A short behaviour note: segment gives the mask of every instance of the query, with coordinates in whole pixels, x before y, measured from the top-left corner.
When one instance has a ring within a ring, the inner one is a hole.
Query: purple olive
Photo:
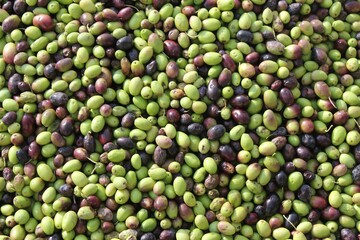
[[[250,120],[250,117],[248,112],[244,110],[240,109],[233,109],[231,112],[231,116],[234,121],[239,124],[248,124]]]
[[[288,106],[292,105],[295,101],[295,99],[292,93],[289,89],[285,87],[280,90],[280,94],[279,94],[281,101],[282,101]]]
[[[119,11],[117,15],[118,15],[120,21],[125,22],[129,20],[132,16],[134,13],[134,9],[130,7],[125,7],[123,8]]]
[[[263,204],[266,217],[267,216],[271,216],[275,214],[279,210],[280,206],[280,199],[276,194],[272,194],[267,200],[265,200],[264,204]]]
[[[2,120],[2,121],[5,125],[9,125],[15,122],[17,117],[17,116],[16,112],[12,111],[11,111],[9,112],[8,112],[3,116],[1,120]]]
[[[236,160],[237,155],[235,151],[230,147],[232,146],[226,145],[221,145],[218,150],[218,153],[224,161],[232,161]]]
[[[74,123],[72,118],[68,117],[65,118],[61,121],[59,129],[60,133],[64,136],[70,136],[74,131]]]
[[[172,40],[165,40],[164,43],[164,50],[165,54],[171,58],[172,58],[176,59],[180,57],[181,53],[181,49],[180,45],[176,42]]]
[[[53,93],[50,97],[50,102],[55,106],[60,106],[65,105],[68,101],[68,97],[65,93],[61,92],[57,92]]]
[[[222,125],[219,124],[214,126],[209,129],[208,128],[207,135],[208,139],[211,140],[215,140],[219,139],[223,136],[226,131],[226,128]]]
[[[222,87],[230,85],[232,78],[232,73],[229,69],[225,68],[221,71],[221,72],[218,78],[218,83],[220,87]]]
[[[237,95],[230,99],[230,103],[232,107],[242,109],[246,109],[248,106],[250,102],[250,98],[245,94],[240,94],[242,95]]]

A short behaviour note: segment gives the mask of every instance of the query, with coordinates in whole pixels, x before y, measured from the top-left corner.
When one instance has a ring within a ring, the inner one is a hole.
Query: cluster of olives
[[[0,0],[0,239],[23,240],[44,239],[171,240],[251,240],[269,239],[282,240],[333,239],[354,240],[359,238],[360,218],[360,2],[355,0],[101,0]]]

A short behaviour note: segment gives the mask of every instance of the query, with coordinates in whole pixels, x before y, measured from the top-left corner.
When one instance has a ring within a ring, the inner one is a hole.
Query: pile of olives
[[[360,1],[355,0],[11,0],[0,0],[0,240],[71,239],[116,240],[255,240],[266,239],[283,240],[332,239],[357,240],[360,234]]]

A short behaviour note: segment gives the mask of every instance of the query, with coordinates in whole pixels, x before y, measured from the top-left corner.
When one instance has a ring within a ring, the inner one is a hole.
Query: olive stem
[[[296,230],[296,226],[284,215],[283,216],[287,222],[289,222],[292,227]]]
[[[141,11],[139,9],[134,6],[126,4],[124,6],[133,8],[134,9],[138,12]]]
[[[92,175],[94,173],[99,166],[100,163],[95,161],[88,157],[87,158],[88,160],[95,164],[95,165],[91,173]]]
[[[336,109],[339,109],[337,107],[333,102],[330,97],[328,99],[332,106]]]
[[[99,166],[100,165],[96,164],[95,165],[91,173],[92,175],[94,173]]]
[[[355,122],[358,127],[359,129],[360,127],[360,126],[359,122],[355,119],[354,120]]]
[[[29,163],[34,159],[29,159],[31,160],[28,160],[25,164]],[[5,160],[3,158],[3,160],[5,164]]]
[[[86,24],[86,28],[88,32],[90,32],[90,28],[89,24]]]
[[[331,126],[329,128],[325,130],[326,133],[330,131],[333,127],[333,125],[329,125]]]
[[[95,161],[88,157],[87,158],[88,160],[95,164],[97,164],[99,163]]]

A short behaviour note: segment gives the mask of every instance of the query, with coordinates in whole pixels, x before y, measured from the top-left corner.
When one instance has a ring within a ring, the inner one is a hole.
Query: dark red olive
[[[122,118],[121,122],[121,126],[125,128],[129,128],[129,127],[133,126],[135,118],[135,114],[130,112],[128,113],[126,113]]]
[[[257,214],[253,212],[251,213],[246,217],[245,222],[247,224],[252,225],[259,221],[259,218]]]
[[[22,83],[23,78],[20,74],[16,73],[14,74],[9,78],[7,83],[7,87],[10,92],[10,93],[14,94],[18,94],[19,93],[19,89],[18,86],[21,81]]]
[[[28,137],[34,133],[35,131],[35,119],[33,115],[26,113],[25,113],[22,118],[21,123],[22,129],[21,127],[21,132],[24,137]]]
[[[168,111],[167,109],[166,116],[168,121],[172,123],[174,123],[179,122],[180,118],[180,114],[178,110],[176,109],[169,109]]]
[[[292,93],[289,88],[284,87],[286,88],[282,88],[280,91],[279,98],[280,96],[281,101],[283,101],[286,105],[290,106],[291,105],[295,102],[295,99]]]
[[[50,15],[42,14],[37,14],[39,15],[35,15],[33,19],[33,25],[39,27],[41,30],[46,31],[51,31],[54,27],[55,26],[51,16]]]
[[[348,113],[347,112],[343,110],[340,110],[335,113],[334,112],[333,119],[333,123],[336,125],[343,125],[348,121],[349,117]]]
[[[284,87],[291,89],[294,89],[298,84],[298,80],[293,76],[291,76],[283,80],[283,83]]]
[[[16,14],[21,15],[26,12],[27,6],[26,2],[24,1],[26,0],[15,0],[14,4],[13,5],[13,9]]]
[[[112,141],[113,134],[111,129],[109,127],[105,127],[98,135],[98,139],[101,144],[103,145],[107,143]]]
[[[207,89],[207,93],[206,94],[209,99],[215,101],[219,99],[221,95],[221,90],[220,90],[218,82],[214,79],[211,79],[209,82]]]
[[[189,18],[191,16],[195,14],[196,10],[194,6],[184,6],[182,9],[182,13]]]
[[[257,52],[253,52],[249,54],[245,57],[245,61],[248,63],[254,64],[258,62],[260,57],[260,54]]]
[[[70,136],[74,131],[74,123],[71,117],[65,117],[60,123],[59,129],[60,133],[64,136]]]
[[[318,209],[322,209],[326,208],[328,204],[327,205],[327,200],[324,198],[320,196],[312,196],[310,199],[310,204],[312,208]]]
[[[116,202],[114,198],[108,197],[106,200],[105,206],[112,211],[114,211],[118,209],[118,205],[120,204],[116,203]]]
[[[172,40],[165,40],[164,43],[164,51],[165,53],[168,57],[176,59],[180,57],[182,52],[181,49],[180,45],[176,42]]]
[[[87,231],[86,224],[87,221],[83,220],[84,219],[79,219],[75,227],[75,230],[77,234],[83,234]]]
[[[248,112],[244,110],[240,109],[233,109],[231,112],[232,119],[237,123],[240,124],[248,124],[250,120],[250,117]]]
[[[134,9],[130,7],[126,7],[122,8],[118,13],[118,16],[120,21],[125,22],[129,20],[132,16],[134,13]]]
[[[141,207],[149,210],[153,208],[153,199],[149,198],[151,197],[145,197],[147,198],[143,198],[140,203],[140,205]]]
[[[111,221],[105,221],[101,223],[101,230],[106,234],[108,234],[114,231],[115,227],[114,223]]]
[[[232,74],[230,70],[226,68],[224,68],[221,72],[218,78],[218,82],[219,86],[223,87],[226,86],[230,85],[232,78]]]
[[[210,10],[212,8],[217,6],[217,1],[215,0],[205,0],[203,4],[206,9]]]
[[[199,54],[201,55],[197,55],[194,59],[193,62],[195,66],[199,68],[199,67],[204,66],[204,64],[203,55]]]
[[[238,95],[233,97],[230,101],[230,105],[235,108],[245,109],[249,105],[250,101],[249,97],[245,94],[241,94],[243,95]]]
[[[73,193],[73,189],[70,185],[66,184],[64,184],[60,186],[58,191],[59,191],[60,194],[65,197],[72,197]]]
[[[112,5],[113,6],[118,9],[121,9],[125,7],[125,1],[123,0],[110,0],[110,2]]]
[[[85,148],[79,147],[74,149],[73,154],[74,158],[80,160],[80,161],[84,161],[88,160],[88,155],[89,155]]]
[[[217,174],[209,174],[206,178],[204,182],[204,187],[205,185],[206,189],[214,189],[219,185],[220,181],[219,175]]]
[[[103,33],[98,36],[97,35],[96,42],[96,43],[104,47],[110,47],[114,45],[116,41],[116,39],[109,33]]]
[[[298,147],[297,147],[296,151],[299,158],[306,160],[310,160],[312,156],[312,155],[311,151],[306,147],[304,146],[300,146]]]
[[[15,15],[10,15],[3,20],[2,25],[2,29],[4,33],[9,33],[13,30],[18,28],[21,21],[19,16]]]
[[[331,145],[331,140],[329,136],[325,135],[317,135],[316,138],[316,144],[322,147],[327,147],[327,146]]]
[[[158,145],[155,149],[155,150],[153,154],[153,159],[156,164],[160,166],[164,164],[166,160],[167,156],[166,150],[161,148]]]
[[[41,152],[40,146],[34,141],[33,141],[29,144],[28,153],[29,157],[31,157],[33,159],[38,159],[40,155],[40,150]]]
[[[228,162],[222,162],[220,165],[222,171],[227,174],[231,174],[230,175],[234,173],[235,172],[235,168],[232,163]]]
[[[152,4],[154,8],[158,10],[162,8],[161,7],[167,3],[167,1],[165,0],[153,0]]]
[[[162,240],[175,239],[176,233],[174,229],[165,229],[167,230],[162,230],[159,236],[159,240]],[[149,238],[143,239],[142,238],[139,240],[153,240],[151,239],[147,239]],[[155,237],[154,240],[156,239]]]
[[[60,168],[64,163],[65,161],[65,157],[61,154],[56,154],[56,156],[54,158],[53,163],[56,168]]]
[[[157,196],[154,201],[154,205],[153,205],[155,210],[160,211],[166,210],[166,209],[168,206],[168,200],[165,196],[161,195],[162,196]]]
[[[114,21],[118,21],[119,20],[119,16],[118,15],[114,10],[109,8],[106,8],[102,10],[102,15],[104,19],[110,21],[110,22]]]
[[[316,98],[316,96],[315,92],[312,88],[308,87],[303,87],[301,91],[301,96],[305,98],[312,99]]]
[[[83,12],[85,13],[82,13],[79,20],[81,24],[86,25],[84,26],[88,25],[92,25],[95,21],[94,18],[92,14],[87,12]]]
[[[311,119],[305,118],[301,118],[299,122],[301,131],[304,133],[311,133],[313,132],[315,127],[313,121]]]
[[[272,89],[270,90],[278,91],[282,88],[283,84],[284,83],[280,80],[278,79],[276,80],[272,83],[270,87]]]
[[[215,212],[214,212],[210,210],[208,210],[205,214],[205,216],[209,222],[210,223],[215,221],[216,220],[216,216]]]
[[[222,55],[222,63],[223,67],[228,69],[232,72],[234,72],[237,68],[237,67],[233,59],[226,53],[225,53],[223,54]]]
[[[166,67],[166,70],[165,71],[168,77],[172,79],[174,79],[178,76],[179,72],[179,68],[176,62],[174,61],[169,61]]]
[[[320,219],[321,215],[319,211],[314,209],[313,210],[312,209],[308,215],[307,219],[312,223],[314,223],[318,221]]]
[[[106,92],[107,88],[107,83],[106,79],[102,78],[98,78],[95,82],[94,88],[95,86],[95,91],[100,94],[104,94]]]
[[[2,121],[5,125],[9,125],[15,122],[17,118],[17,116],[16,112],[12,111],[11,111],[9,112],[8,112],[3,116],[1,120],[2,120]]]
[[[313,28],[316,33],[320,33],[320,34],[324,33],[325,30],[324,27],[323,23],[318,19],[312,19],[310,23],[312,24]]]
[[[360,12],[360,3],[357,1],[347,1],[344,6],[346,11],[350,13],[356,13]]]
[[[224,161],[232,161],[236,160],[237,155],[233,149],[228,145],[221,145],[218,150],[218,153]]]
[[[324,49],[320,48],[314,47],[312,51],[312,57],[317,63],[321,65],[326,63],[328,57],[327,54]]]

